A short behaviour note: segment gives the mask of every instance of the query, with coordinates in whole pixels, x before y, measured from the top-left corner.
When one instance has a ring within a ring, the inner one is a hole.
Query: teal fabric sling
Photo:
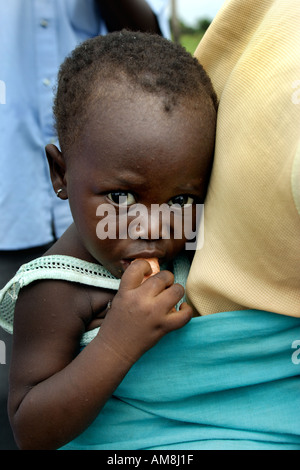
[[[247,450],[300,450],[300,348],[297,354],[297,340],[300,345],[300,320],[261,311],[227,312],[193,319],[185,328],[169,334],[140,359],[130,371],[98,417],[86,431],[63,449],[109,450],[154,449]]]

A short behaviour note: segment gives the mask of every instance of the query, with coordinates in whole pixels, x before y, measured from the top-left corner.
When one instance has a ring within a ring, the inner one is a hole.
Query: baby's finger
[[[122,276],[119,290],[123,289],[128,290],[134,289],[140,286],[145,276],[150,275],[152,271],[150,264],[144,260],[137,260],[131,263],[126,270]]]
[[[147,258],[149,259],[145,259],[150,265],[152,269],[152,273],[149,275],[145,276],[143,282],[144,282],[150,277],[154,275],[159,273],[160,271],[160,267],[158,258]]]
[[[192,319],[193,315],[193,309],[188,304],[184,302],[180,307],[179,311],[172,311],[172,313],[168,314],[166,318],[166,327],[168,332],[173,331],[179,329],[183,327]]]
[[[158,297],[157,298],[164,311],[170,312],[175,306],[182,298],[184,295],[185,290],[184,289],[180,284],[174,284],[167,289],[165,289],[163,293],[162,291]]]
[[[143,283],[142,289],[145,289],[145,293],[146,292],[150,295],[155,297],[157,296],[167,289],[173,285],[174,281],[174,275],[169,271],[162,271],[157,274],[153,276],[152,276]]]

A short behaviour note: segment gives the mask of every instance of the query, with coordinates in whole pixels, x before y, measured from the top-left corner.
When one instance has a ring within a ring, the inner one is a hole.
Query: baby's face
[[[82,243],[95,260],[102,264],[116,277],[120,277],[131,261],[139,257],[148,258],[157,257],[161,264],[169,261],[183,250],[187,241],[186,234],[178,238],[178,223],[183,227],[185,211],[192,215],[192,227],[195,231],[196,213],[196,205],[204,202],[211,162],[214,143],[214,129],[208,129],[202,118],[202,110],[189,110],[188,107],[178,106],[170,113],[166,113],[159,98],[153,95],[134,92],[130,100],[122,98],[101,109],[94,104],[78,144],[73,146],[72,150],[66,159],[67,163],[66,178],[68,196],[75,223]],[[163,208],[164,217],[158,215],[157,208]]]

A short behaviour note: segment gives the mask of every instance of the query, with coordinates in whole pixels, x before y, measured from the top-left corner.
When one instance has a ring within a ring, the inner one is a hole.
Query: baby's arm
[[[95,418],[135,362],[167,333],[183,326],[189,321],[192,315],[191,308],[184,304],[179,312],[169,313],[183,295],[183,287],[174,284],[173,275],[165,270],[141,284],[145,274],[149,274],[149,264],[143,260],[132,264],[125,272],[118,292],[96,338],[79,353],[78,347],[80,339],[86,328],[86,323],[91,320],[91,305],[103,304],[103,297],[94,290],[89,291],[89,296],[85,287],[63,282],[51,281],[43,281],[24,290],[16,309],[14,348],[11,372],[11,385],[9,401],[9,412],[12,425],[18,445],[25,449],[55,449],[61,447],[85,430]]]

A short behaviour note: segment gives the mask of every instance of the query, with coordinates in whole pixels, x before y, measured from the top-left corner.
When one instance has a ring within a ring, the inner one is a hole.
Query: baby
[[[212,166],[216,123],[217,99],[209,79],[201,65],[182,48],[158,36],[123,31],[83,42],[65,61],[60,70],[56,100],[54,107],[60,150],[53,145],[46,146],[53,187],[59,198],[69,200],[74,223],[43,257],[22,268],[17,282],[24,287],[19,293],[14,312],[14,341],[9,402],[9,413],[17,444],[24,449],[58,449],[88,428],[136,361],[166,334],[187,324],[193,315],[191,307],[184,301],[178,310],[174,308],[184,296],[184,287],[178,283],[174,266],[185,262],[184,254],[187,237],[175,237],[175,223],[183,219],[185,209],[190,208],[195,223],[197,205],[204,202]],[[125,219],[128,229],[133,220],[132,209],[137,205],[146,209],[145,221],[140,219],[134,235],[119,236]],[[170,208],[169,227],[164,227],[161,218],[152,217],[153,205]],[[99,222],[105,217],[115,236],[99,237]],[[152,270],[145,258],[157,258],[163,270],[151,277]],[[81,347],[83,335],[101,325],[92,338]],[[169,236],[163,236],[166,228]]]

